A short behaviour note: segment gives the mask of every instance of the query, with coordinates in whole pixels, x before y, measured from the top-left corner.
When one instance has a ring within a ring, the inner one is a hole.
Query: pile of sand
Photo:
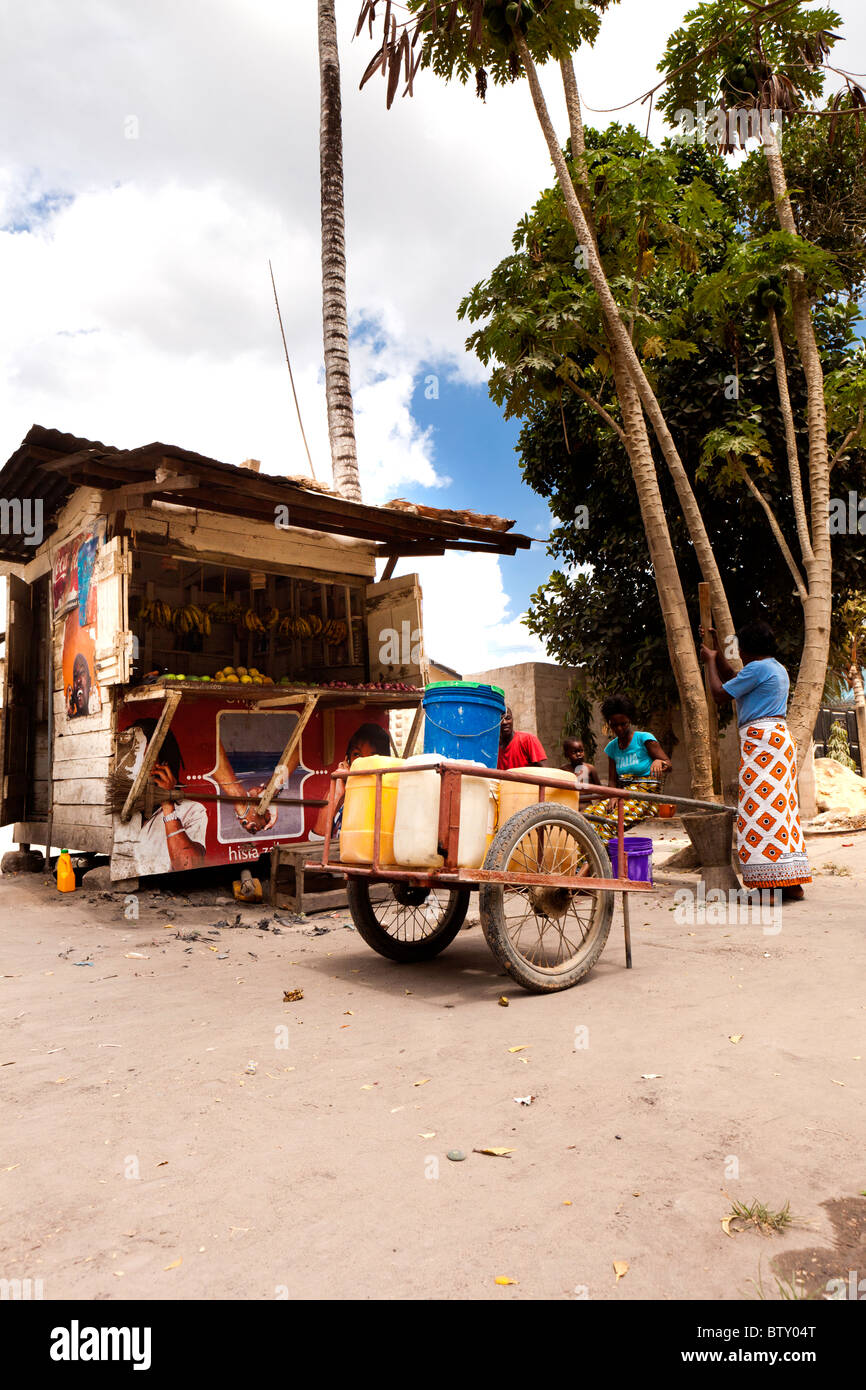
[[[809,829],[830,829],[849,830],[866,828],[866,780],[831,758],[816,758],[814,762],[817,814],[809,824]]]

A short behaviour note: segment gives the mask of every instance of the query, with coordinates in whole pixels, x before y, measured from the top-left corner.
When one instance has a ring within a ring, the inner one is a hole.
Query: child
[[[597,771],[594,765],[585,762],[585,748],[582,740],[576,737],[568,737],[563,741],[562,750],[566,761],[561,769],[573,772],[579,784],[584,785],[589,784],[600,785]]]

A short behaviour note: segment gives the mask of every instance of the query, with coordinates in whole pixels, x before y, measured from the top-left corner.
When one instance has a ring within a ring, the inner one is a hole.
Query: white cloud
[[[280,343],[266,266],[272,258],[307,435],[320,478],[329,474],[321,356],[316,8],[311,0],[153,0],[134,6],[123,0],[31,0],[6,14],[0,92],[0,222],[32,229],[0,234],[4,298],[0,327],[0,457],[7,457],[33,421],[125,446],[162,438],[232,462],[256,455],[266,471],[307,472]],[[371,502],[435,485],[448,505],[447,481],[436,473],[431,436],[411,416],[412,388],[423,365],[476,383],[484,374],[463,348],[468,326],[455,319],[457,302],[509,249],[514,225],[552,175],[525,82],[477,101],[473,91],[420,74],[415,96],[386,111],[381,81],[357,91],[373,45],[367,37],[350,42],[360,0],[337,0],[342,62],[349,306],[355,334],[352,366],[364,487]],[[624,1],[605,17],[599,47],[578,56],[577,70],[589,104],[614,107],[652,84],[663,40],[688,8],[687,0]],[[469,607],[450,579],[458,560],[432,564],[426,586],[431,614],[455,604],[460,652],[465,638],[523,654],[524,634],[508,611],[498,564],[487,558],[487,569],[466,570],[480,586]],[[864,18],[855,0],[841,0],[851,52],[862,41]],[[560,133],[566,129],[554,69],[542,77]],[[642,108],[632,107],[615,118],[642,120]]]
[[[455,552],[442,558],[422,560],[416,566],[422,586],[425,646],[429,658],[464,673],[488,669],[520,661],[547,660],[542,643],[521,623],[521,617],[512,613],[510,600],[504,589],[499,559],[493,556]]]

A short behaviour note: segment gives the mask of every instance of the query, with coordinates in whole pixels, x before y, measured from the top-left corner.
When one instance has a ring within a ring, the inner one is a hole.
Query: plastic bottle
[[[62,849],[56,865],[56,880],[58,891],[67,892],[75,891],[76,885],[74,872],[69,854],[66,849]]]

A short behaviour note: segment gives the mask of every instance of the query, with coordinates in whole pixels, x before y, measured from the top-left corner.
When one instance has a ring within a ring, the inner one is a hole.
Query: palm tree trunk
[[[683,726],[694,797],[715,800],[708,740],[708,714],[700,668],[694,656],[693,635],[661,497],[645,419],[637,391],[619,352],[608,330],[608,343],[624,429],[610,421],[622,439],[629,457],[664,620],[669,653],[683,709]],[[584,131],[580,102],[571,58],[560,61],[569,120],[572,157],[577,173],[576,190],[596,253],[597,247],[592,206],[589,192]]]
[[[806,383],[809,448],[808,468],[810,499],[811,558],[803,557],[809,594],[804,604],[805,636],[799,672],[789,712],[789,722],[795,742],[802,747],[808,746],[820,707],[825,682],[829,649],[832,594],[832,561],[828,521],[829,509],[829,466],[823,372],[812,321],[808,293],[801,273],[793,270],[789,276],[795,334]],[[770,129],[765,132],[764,147],[780,227],[794,235],[798,235],[776,134]]]
[[[514,41],[525,70],[537,116],[544,134],[569,216],[580,243],[585,249],[587,269],[599,299],[608,332],[634,382],[642,405],[655,433],[671,475],[702,574],[710,586],[715,623],[723,648],[734,629],[726,593],[700,509],[660,406],[640,363],[607,280],[580,200],[571,179],[543,94],[537,70],[524,36],[517,30],[513,30]],[[561,66],[573,140],[577,126],[575,118],[577,90],[570,64],[563,62]]]
[[[358,502],[362,501],[356,446],[350,373],[347,307],[340,72],[334,0],[318,0],[318,40],[320,75],[320,160],[324,352],[328,422],[334,487],[346,499]]]
[[[614,377],[622,414],[630,460],[665,627],[668,649],[680,698],[683,727],[690,772],[692,794],[696,799],[715,800],[709,745],[709,722],[703,678],[695,650],[695,643],[660,491],[642,407],[633,381],[616,347],[611,344]]]

